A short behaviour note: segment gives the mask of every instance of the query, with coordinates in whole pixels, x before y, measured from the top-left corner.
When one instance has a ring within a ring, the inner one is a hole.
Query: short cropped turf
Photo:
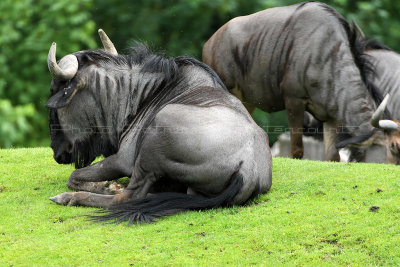
[[[260,196],[244,206],[197,212],[187,212],[160,219],[155,224],[141,225],[107,225],[88,222],[83,215],[91,213],[95,208],[58,206],[47,198],[69,190],[65,185],[73,167],[69,165],[58,165],[52,158],[52,151],[48,148],[0,150],[0,266],[162,266],[166,265],[181,266],[262,265],[268,266],[287,265],[350,265],[354,266],[377,265],[400,265],[400,167],[387,165],[314,162],[275,158],[273,162],[273,185],[269,193]]]

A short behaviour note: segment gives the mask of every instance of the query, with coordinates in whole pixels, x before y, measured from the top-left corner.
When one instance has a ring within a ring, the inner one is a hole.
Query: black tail
[[[104,215],[96,216],[89,216],[92,221],[102,222],[107,221],[111,221],[115,223],[120,223],[127,220],[129,225],[134,222],[141,223],[149,223],[154,221],[159,217],[171,215],[186,210],[201,210],[215,208],[223,206],[229,206],[231,201],[237,194],[243,186],[243,177],[237,170],[231,177],[229,187],[216,197],[208,198],[196,195],[190,195],[179,193],[162,193],[139,199],[135,199],[112,206],[107,209],[98,211]]]

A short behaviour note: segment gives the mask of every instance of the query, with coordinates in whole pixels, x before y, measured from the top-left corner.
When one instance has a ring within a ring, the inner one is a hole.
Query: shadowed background
[[[165,50],[169,56],[188,55],[200,59],[202,46],[214,32],[231,18],[256,12],[266,8],[294,4],[302,1],[284,0],[138,0],[133,1],[111,0],[1,0],[0,6],[0,148],[46,146],[50,143],[48,128],[48,110],[44,106],[48,98],[51,76],[47,68],[47,54],[52,41],[57,42],[58,59],[67,54],[81,50],[102,48],[97,32],[98,27],[104,29],[120,52],[124,53],[124,49],[132,44],[134,40],[143,41],[155,50]],[[382,42],[394,50],[400,51],[400,2],[396,0],[359,1],[355,0],[328,0],[323,2],[335,8],[350,21],[355,20],[366,34]],[[254,114],[255,121],[269,132],[271,144],[277,137],[287,126],[286,116],[284,112],[269,114],[256,110]]]

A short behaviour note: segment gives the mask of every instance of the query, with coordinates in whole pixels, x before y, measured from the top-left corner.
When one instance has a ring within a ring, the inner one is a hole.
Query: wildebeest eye
[[[51,82],[50,91],[50,96],[52,96],[58,92],[59,91],[66,87],[68,87],[67,83],[70,83],[67,81],[58,81],[54,80]]]

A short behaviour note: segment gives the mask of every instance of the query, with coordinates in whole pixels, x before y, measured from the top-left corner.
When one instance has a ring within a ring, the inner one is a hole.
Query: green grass
[[[152,266],[169,265],[185,266],[258,265],[353,265],[400,265],[400,167],[386,165],[329,163],[274,158],[273,185],[270,192],[261,196],[247,206],[196,212],[187,212],[164,218],[153,224],[128,226],[124,225],[104,225],[87,222],[83,216],[94,210],[93,208],[58,206],[47,199],[51,196],[67,191],[66,183],[73,167],[55,164],[50,149],[46,148],[0,150],[0,266],[111,266],[148,265]],[[369,210],[371,206],[380,206],[379,210],[373,213]]]

